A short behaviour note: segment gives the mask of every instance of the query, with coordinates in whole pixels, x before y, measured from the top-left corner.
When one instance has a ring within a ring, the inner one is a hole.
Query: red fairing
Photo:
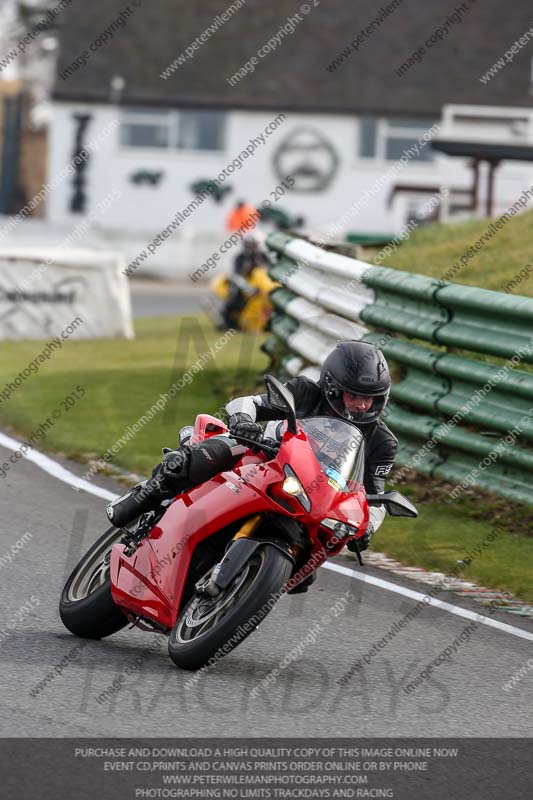
[[[309,561],[316,568],[331,555],[335,555],[344,547],[345,541],[337,539],[333,531],[321,526],[322,519],[329,518],[347,523],[363,534],[368,522],[368,510],[364,488],[361,484],[350,486],[350,495],[341,490],[336,480],[326,475],[314,454],[306,434],[301,428],[297,434],[285,433],[279,452],[274,459],[269,460],[262,454],[246,453],[234,470],[223,473],[175,499],[164,515],[132,556],[125,555],[125,545],[114,545],[111,555],[110,571],[112,596],[115,602],[131,614],[152,620],[165,628],[172,628],[177,620],[193,554],[198,544],[230,525],[258,514],[269,512],[299,520],[306,528],[312,547]],[[283,484],[287,474],[284,470],[288,466],[301,484],[311,506],[307,511],[298,498],[284,491]],[[194,433],[202,440],[208,436],[218,434],[223,423],[208,415],[198,415]]]
[[[224,423],[216,418],[208,414],[201,414],[196,417],[194,429],[190,439],[190,444],[196,444],[212,436],[226,433],[228,429]]]
[[[229,472],[220,475],[185,494],[177,497],[157,525],[131,558],[124,556],[124,545],[115,545],[112,551],[110,568],[111,574],[112,596],[116,603],[139,615],[148,617],[167,627],[172,627],[175,623],[193,552],[198,544],[231,523],[264,510],[273,510],[274,505],[237,478],[236,474]]]

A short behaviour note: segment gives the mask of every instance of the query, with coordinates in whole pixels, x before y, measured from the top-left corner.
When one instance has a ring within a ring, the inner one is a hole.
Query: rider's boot
[[[150,479],[139,483],[124,495],[111,502],[106,509],[107,516],[112,525],[118,528],[123,527],[143,514],[156,509],[164,499],[159,485]]]

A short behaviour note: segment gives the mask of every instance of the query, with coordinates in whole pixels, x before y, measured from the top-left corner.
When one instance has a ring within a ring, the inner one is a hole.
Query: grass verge
[[[61,416],[43,438],[36,441],[35,446],[80,459],[99,458],[118,441],[125,431],[144,415],[160,395],[189,371],[192,365],[220,342],[222,335],[215,330],[207,317],[186,316],[136,320],[136,340],[109,340],[69,341],[15,390],[9,400],[0,402],[0,424],[25,437],[30,437],[54,410],[62,410]],[[111,463],[122,468],[145,474],[160,460],[161,446],[177,446],[179,427],[193,423],[197,412],[218,413],[230,397],[249,392],[250,386],[256,386],[267,365],[267,358],[259,350],[260,341],[256,334],[237,335],[230,338],[179,393],[129,441],[119,448]],[[45,343],[27,342],[2,342],[2,361],[0,365],[0,391],[34,359]],[[85,388],[85,396],[66,412],[61,402],[78,384]]]
[[[481,550],[461,571],[460,578],[491,588],[509,592],[533,604],[533,585],[531,565],[533,561],[532,507],[511,505],[510,501],[484,493],[462,497],[455,501],[444,501],[446,485],[412,472],[406,482],[395,487],[415,503],[419,511],[418,519],[395,519],[388,517],[374,538],[373,547],[404,563],[448,573],[480,546]],[[495,532],[498,536],[492,541],[487,541],[487,537]]]
[[[531,265],[533,248],[533,211],[516,215],[489,239],[482,240],[482,246],[475,252],[470,248],[487,233],[492,220],[485,219],[449,224],[429,224],[413,231],[407,240],[380,262],[384,266],[410,271],[440,279],[447,274],[462,257],[467,257],[466,263],[448,279],[452,282],[477,286],[501,292],[508,288],[509,293],[533,297],[533,270],[522,272],[527,264]],[[367,249],[368,259],[372,260],[379,251]],[[510,282],[515,282],[513,286],[509,288]]]

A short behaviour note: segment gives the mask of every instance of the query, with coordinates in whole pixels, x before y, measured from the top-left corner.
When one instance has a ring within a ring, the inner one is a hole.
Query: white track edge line
[[[533,642],[533,633],[524,630],[489,618],[482,614],[478,614],[467,609],[430,597],[421,593],[374,576],[359,573],[349,568],[328,561],[323,567],[371,585],[420,601],[426,598],[430,599],[427,604],[461,617],[472,620],[512,635],[528,640]],[[71,472],[49,457],[30,447],[23,457],[54,477],[78,490],[82,490],[106,500],[112,500],[120,496],[92,484]],[[20,442],[0,432],[0,445],[15,452],[20,449]]]
[[[33,463],[49,474],[77,490],[81,490],[99,497],[110,501],[119,496],[99,486],[94,486],[89,482],[71,472],[52,459],[36,450],[28,446],[27,452],[22,457]],[[20,451],[20,447],[22,443],[0,432],[0,445],[8,449],[15,451]],[[16,468],[17,461],[13,466]]]
[[[533,633],[527,631],[490,618],[483,614],[477,613],[464,608],[432,597],[377,577],[359,573],[349,568],[331,562],[327,562],[321,566],[331,570],[370,584],[388,591],[394,592],[418,601],[422,601],[427,598],[426,604],[430,605],[458,616],[469,619],[499,630],[533,642]]]

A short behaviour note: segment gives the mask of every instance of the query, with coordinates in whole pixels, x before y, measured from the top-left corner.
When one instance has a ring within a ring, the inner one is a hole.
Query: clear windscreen
[[[360,489],[364,479],[364,439],[362,433],[353,425],[341,419],[329,417],[314,417],[297,420],[307,436],[316,458],[331,485],[343,493],[351,493]]]

